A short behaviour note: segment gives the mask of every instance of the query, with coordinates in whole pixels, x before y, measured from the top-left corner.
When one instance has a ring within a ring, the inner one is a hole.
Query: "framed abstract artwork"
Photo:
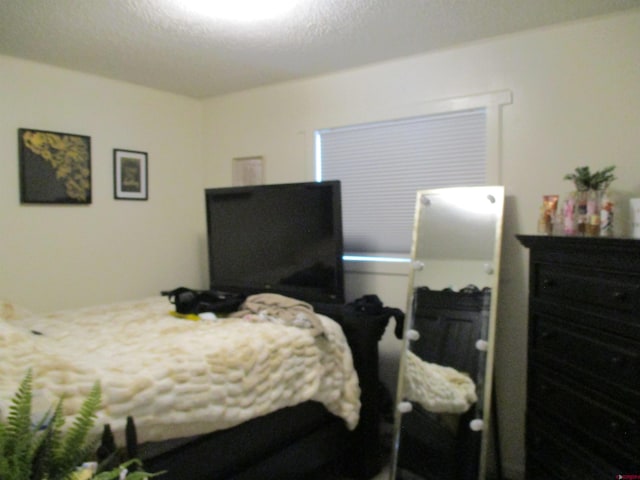
[[[91,140],[89,136],[32,129],[20,128],[18,134],[20,184],[20,203],[61,204],[90,204],[92,199],[91,180]]]
[[[146,152],[135,151],[118,149],[114,149],[114,195],[115,199],[133,200],[148,200],[148,157]]]
[[[260,185],[264,183],[264,161],[262,156],[257,156],[253,157],[233,158],[232,175],[232,182],[233,186],[241,186]]]

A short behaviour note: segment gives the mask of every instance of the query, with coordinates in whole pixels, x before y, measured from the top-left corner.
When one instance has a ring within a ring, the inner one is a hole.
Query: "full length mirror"
[[[469,480],[484,479],[487,467],[492,390],[493,354],[504,197],[504,187],[490,186],[425,190],[417,192],[412,250],[412,269],[409,280],[407,314],[398,383],[391,480]]]

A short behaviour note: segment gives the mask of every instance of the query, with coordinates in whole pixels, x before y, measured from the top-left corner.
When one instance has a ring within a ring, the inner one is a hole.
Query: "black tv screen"
[[[277,293],[311,303],[344,303],[343,246],[340,181],[327,181],[205,189],[208,238],[208,249],[210,284],[212,290],[250,295],[257,293]]]

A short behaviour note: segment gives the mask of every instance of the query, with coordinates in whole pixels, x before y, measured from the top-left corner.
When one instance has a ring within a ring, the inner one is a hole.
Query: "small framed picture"
[[[115,199],[137,200],[148,200],[148,158],[146,152],[135,151],[118,149],[114,149],[114,195]]]
[[[91,140],[89,136],[32,129],[20,128],[18,134],[20,185],[20,199],[23,204],[33,203],[48,204],[90,204],[92,199],[91,182]]]
[[[249,157],[234,158],[232,168],[232,182],[233,186],[240,186],[259,185],[264,183],[263,157],[259,156]]]

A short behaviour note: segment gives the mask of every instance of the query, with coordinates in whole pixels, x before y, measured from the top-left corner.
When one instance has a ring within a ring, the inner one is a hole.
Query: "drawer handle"
[[[546,383],[540,383],[539,388],[540,393],[546,395],[553,393],[553,387]]]
[[[625,364],[625,358],[624,356],[616,355],[611,358],[611,364],[616,367],[619,367]]]
[[[626,292],[616,291],[612,294],[613,299],[618,301],[622,301],[626,300]]]
[[[547,340],[553,338],[553,332],[548,330],[543,330],[540,334],[540,338],[543,340]]]

